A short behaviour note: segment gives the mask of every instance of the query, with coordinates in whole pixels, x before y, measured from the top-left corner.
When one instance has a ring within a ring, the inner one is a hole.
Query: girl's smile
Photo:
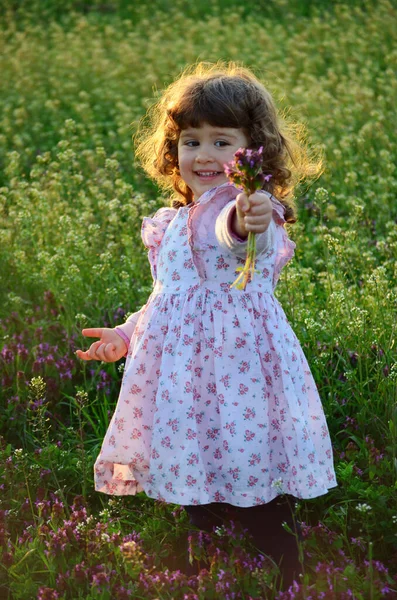
[[[241,128],[227,128],[214,126],[204,123],[201,127],[190,127],[182,131],[178,143],[178,157],[180,174],[187,186],[191,189],[196,200],[209,189],[227,182],[227,177],[224,172],[224,164],[233,160],[235,152],[240,148],[248,146],[248,138]]]

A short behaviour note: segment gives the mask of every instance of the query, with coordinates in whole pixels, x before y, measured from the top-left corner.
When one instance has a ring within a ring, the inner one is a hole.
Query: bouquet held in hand
[[[257,150],[253,150],[244,148],[240,148],[235,154],[235,160],[225,165],[225,172],[231,183],[242,188],[248,197],[256,191],[262,189],[265,183],[270,180],[272,174],[264,174],[263,169],[263,148],[261,147]],[[244,267],[239,267],[237,270],[240,274],[231,286],[239,289],[245,290],[247,283],[252,280],[255,272],[256,250],[256,234],[249,230],[247,244],[247,255]]]

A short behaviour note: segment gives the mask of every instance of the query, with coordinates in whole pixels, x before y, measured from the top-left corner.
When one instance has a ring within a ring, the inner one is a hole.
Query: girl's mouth
[[[195,174],[201,178],[205,179],[209,179],[214,178],[222,174],[223,174],[223,172],[213,171],[196,171]]]

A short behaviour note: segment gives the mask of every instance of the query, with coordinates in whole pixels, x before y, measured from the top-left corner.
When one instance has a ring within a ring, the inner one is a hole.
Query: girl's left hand
[[[235,225],[236,233],[242,237],[246,237],[251,230],[254,233],[262,233],[266,231],[272,219],[272,202],[267,194],[255,192],[248,197],[246,193],[239,193],[236,199],[236,220]]]
[[[113,328],[88,328],[82,330],[82,334],[86,337],[97,337],[101,339],[93,343],[87,351],[77,350],[76,355],[82,360],[96,360],[104,362],[115,362],[121,358],[124,357],[128,349],[127,344]]]

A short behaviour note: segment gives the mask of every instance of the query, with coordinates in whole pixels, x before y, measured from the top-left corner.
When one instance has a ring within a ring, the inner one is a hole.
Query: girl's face
[[[180,174],[183,180],[192,191],[196,201],[205,192],[228,181],[224,171],[224,164],[233,160],[235,152],[240,148],[248,146],[249,142],[243,130],[238,128],[232,128],[216,127],[205,123],[198,128],[190,127],[181,131],[178,143],[178,157]]]

